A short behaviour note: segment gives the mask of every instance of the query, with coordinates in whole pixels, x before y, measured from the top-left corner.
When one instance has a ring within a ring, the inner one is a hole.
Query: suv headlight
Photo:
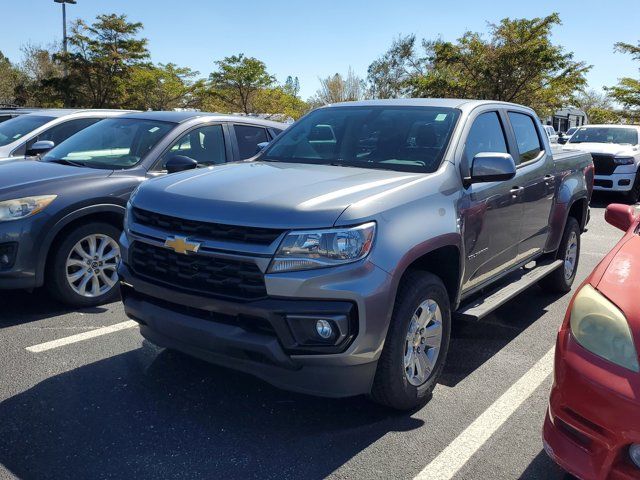
[[[370,252],[373,242],[375,231],[375,222],[370,222],[365,224],[353,227],[320,230],[298,231],[293,231],[287,234],[281,243],[269,268],[269,273],[303,270],[327,267],[355,262],[363,258]]]
[[[632,165],[634,162],[634,158],[632,157],[614,157],[614,164],[617,165]]]
[[[5,221],[17,220],[31,216],[41,211],[49,205],[58,195],[44,195],[42,196],[37,196],[8,200],[0,202],[0,222]]]
[[[637,353],[629,326],[623,313],[611,302],[591,286],[587,284],[578,292],[574,301],[570,316],[571,333],[579,344],[591,352],[616,364],[636,372],[640,371]]]

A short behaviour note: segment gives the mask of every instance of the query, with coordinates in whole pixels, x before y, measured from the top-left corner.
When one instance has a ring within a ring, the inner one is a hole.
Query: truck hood
[[[138,190],[132,201],[136,207],[182,218],[220,223],[251,226],[266,226],[274,228],[303,228],[332,226],[343,211],[353,203],[389,189],[400,187],[426,175],[422,174],[336,166],[266,162],[242,162],[201,169],[170,175],[145,182]]]
[[[75,182],[98,177],[105,177],[111,174],[112,170],[101,170],[30,160],[19,160],[0,163],[0,200],[16,198],[16,195],[24,196],[35,195],[57,194],[62,191],[67,182]]]
[[[578,143],[572,144],[568,143],[564,145],[564,150],[577,150],[586,151],[593,154],[605,154],[621,156],[635,156],[640,154],[640,151],[637,146],[622,144],[594,143],[586,142],[584,143]]]

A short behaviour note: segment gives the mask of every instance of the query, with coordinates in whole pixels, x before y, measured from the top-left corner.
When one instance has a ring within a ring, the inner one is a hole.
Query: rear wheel
[[[553,293],[565,293],[570,291],[577,272],[580,250],[580,227],[577,220],[572,217],[568,217],[561,242],[556,254],[556,259],[563,259],[563,265],[558,268],[541,280],[539,284],[544,290]]]
[[[82,307],[93,306],[116,299],[118,293],[117,282],[117,267],[120,257],[120,252],[118,241],[120,231],[112,225],[104,223],[92,223],[75,229],[66,235],[57,247],[48,268],[48,284],[53,295],[62,302],[73,306]]]
[[[448,294],[441,280],[433,274],[415,271],[408,274],[400,286],[383,351],[379,360],[371,395],[374,401],[396,409],[408,410],[423,406],[428,402],[442,370],[448,349],[451,329],[451,314]]]

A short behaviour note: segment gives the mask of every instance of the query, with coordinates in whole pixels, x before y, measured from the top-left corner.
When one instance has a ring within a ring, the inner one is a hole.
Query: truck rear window
[[[457,109],[433,107],[329,107],[312,112],[280,135],[259,160],[296,163],[333,164],[337,165],[431,173],[437,170],[446,151],[453,130],[459,116]]]

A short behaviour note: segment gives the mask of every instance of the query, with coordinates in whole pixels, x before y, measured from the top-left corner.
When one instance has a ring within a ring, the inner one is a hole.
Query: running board
[[[509,282],[505,285],[489,292],[485,295],[470,301],[470,303],[462,305],[454,314],[455,317],[467,320],[480,320],[496,309],[504,304],[564,264],[562,260],[556,260],[543,263],[529,270],[523,270],[507,276],[505,280]]]

